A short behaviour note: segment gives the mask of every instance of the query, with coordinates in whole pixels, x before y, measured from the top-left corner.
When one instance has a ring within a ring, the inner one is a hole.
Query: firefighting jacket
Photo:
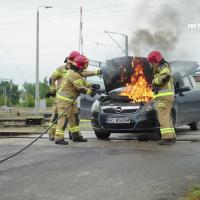
[[[153,86],[154,88],[154,92],[153,97],[154,99],[159,97],[170,96],[174,96],[174,86],[172,72],[170,66],[167,62],[164,63],[159,65],[157,69],[153,72],[154,77],[152,81]]]
[[[50,91],[52,92],[56,92],[59,88],[61,83],[62,78],[65,74],[69,68],[69,67],[68,63],[63,64],[65,65],[60,66],[54,71],[50,77],[49,83],[50,87]]]
[[[54,71],[50,77],[49,83],[50,87],[50,91],[53,93],[59,90],[59,89],[62,79],[66,73],[69,68],[70,68],[70,64],[69,63],[65,63],[65,64],[59,67]],[[90,70],[85,70],[81,73],[83,77],[87,77],[99,75],[99,70],[89,71]],[[91,87],[92,84],[88,83],[89,82],[84,81],[85,86],[87,87]]]
[[[63,78],[61,82],[60,87],[56,95],[57,98],[66,101],[71,102],[75,101],[80,93],[87,94],[91,94],[92,90],[86,86],[85,85],[83,75],[71,69],[69,69]]]

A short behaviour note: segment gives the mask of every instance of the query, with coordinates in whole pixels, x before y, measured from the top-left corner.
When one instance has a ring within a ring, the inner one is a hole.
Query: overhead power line
[[[27,80],[22,72],[18,66],[9,52],[5,46],[1,43],[1,45],[3,49],[7,55],[9,59],[12,63],[15,68],[20,76],[24,79],[23,80],[27,82]]]
[[[116,13],[123,12],[141,11],[142,10],[160,8],[158,7],[173,6],[177,6],[182,7],[187,6],[191,6],[195,5],[200,4],[199,0],[190,1],[188,0],[187,2],[177,3],[168,2],[161,5],[162,4],[157,5],[135,8],[129,8],[131,7],[119,9],[120,6],[128,5],[129,6],[133,4],[120,4],[116,6],[109,6],[99,7],[87,9],[84,10],[86,16],[99,15],[104,15]],[[50,17],[43,17],[43,20],[46,20],[51,19],[58,16],[75,17],[79,17],[79,11],[78,9],[76,10],[64,13],[61,13],[49,16]],[[5,20],[2,24],[1,22],[0,25],[3,25],[14,24],[20,21],[10,22],[6,23]],[[20,20],[21,23],[21,21],[25,22],[29,23],[34,20],[30,20],[24,19],[26,20]],[[110,8],[110,9],[105,11],[106,8]],[[155,1],[157,0],[153,0],[151,1]]]

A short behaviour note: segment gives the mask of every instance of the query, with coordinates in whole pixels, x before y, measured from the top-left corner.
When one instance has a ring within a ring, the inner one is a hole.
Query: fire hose
[[[35,139],[30,143],[23,148],[18,151],[15,153],[1,160],[0,159],[0,163],[1,163],[17,155],[29,147],[39,139],[46,133],[47,133],[47,131],[51,129],[57,122],[64,114],[70,107],[73,103],[70,104],[70,105],[65,108],[65,109],[51,125],[52,126],[50,126],[41,134]]]

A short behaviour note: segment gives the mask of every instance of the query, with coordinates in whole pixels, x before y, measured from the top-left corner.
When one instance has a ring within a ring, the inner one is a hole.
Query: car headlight
[[[145,104],[144,105],[141,110],[143,112],[147,112],[151,111],[155,109],[155,103],[153,102],[149,102]]]
[[[91,108],[91,112],[99,112],[99,109],[100,103],[97,99],[93,104]]]

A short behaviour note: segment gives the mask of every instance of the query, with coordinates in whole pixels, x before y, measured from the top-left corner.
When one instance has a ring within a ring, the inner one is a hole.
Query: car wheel
[[[109,132],[98,131],[94,131],[95,134],[98,139],[108,139],[109,138],[111,133]]]
[[[172,123],[174,128],[175,128],[176,120],[176,116],[175,111],[172,111],[171,114]]]
[[[191,130],[198,130],[198,122],[193,122],[189,124]]]

